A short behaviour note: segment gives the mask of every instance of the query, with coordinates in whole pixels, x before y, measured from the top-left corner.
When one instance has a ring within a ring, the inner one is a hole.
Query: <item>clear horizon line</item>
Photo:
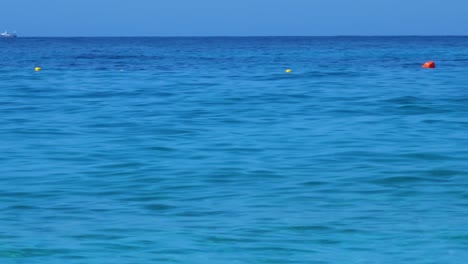
[[[393,34],[385,35],[360,35],[345,34],[341,35],[166,35],[127,35],[91,36],[75,35],[77,36],[63,36],[59,35],[55,36],[51,35],[36,35],[17,36],[20,38],[198,38],[254,38],[265,37],[263,38],[276,37],[282,37],[286,38],[291,37],[468,37],[468,35],[448,34],[434,34],[428,35],[420,34],[413,34],[391,35]]]

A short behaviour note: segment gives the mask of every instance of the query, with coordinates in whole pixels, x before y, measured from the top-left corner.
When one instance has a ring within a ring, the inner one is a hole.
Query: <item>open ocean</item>
[[[263,38],[34,38],[0,39],[0,264],[122,264],[177,263],[200,264],[396,264],[459,264],[468,261],[468,37],[267,37]],[[437,69],[422,69],[420,65],[429,60],[436,61]]]

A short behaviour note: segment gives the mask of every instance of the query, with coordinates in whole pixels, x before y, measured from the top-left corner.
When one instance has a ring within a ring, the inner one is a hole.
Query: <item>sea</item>
[[[0,264],[139,264],[162,263],[213,264],[459,264],[468,261],[468,37],[186,37],[182,38],[32,38],[0,39]],[[424,69],[420,66],[427,61],[436,61],[436,69]]]

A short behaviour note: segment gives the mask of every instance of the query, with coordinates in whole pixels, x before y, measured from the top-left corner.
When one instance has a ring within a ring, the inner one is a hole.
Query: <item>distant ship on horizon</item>
[[[0,37],[5,38],[16,38],[17,36],[16,32],[10,33],[9,32],[5,30],[4,32],[0,34]]]

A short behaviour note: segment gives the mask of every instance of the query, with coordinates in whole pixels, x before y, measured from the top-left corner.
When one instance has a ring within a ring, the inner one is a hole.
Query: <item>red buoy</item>
[[[434,61],[430,61],[425,63],[421,66],[424,68],[436,68],[435,62]]]

